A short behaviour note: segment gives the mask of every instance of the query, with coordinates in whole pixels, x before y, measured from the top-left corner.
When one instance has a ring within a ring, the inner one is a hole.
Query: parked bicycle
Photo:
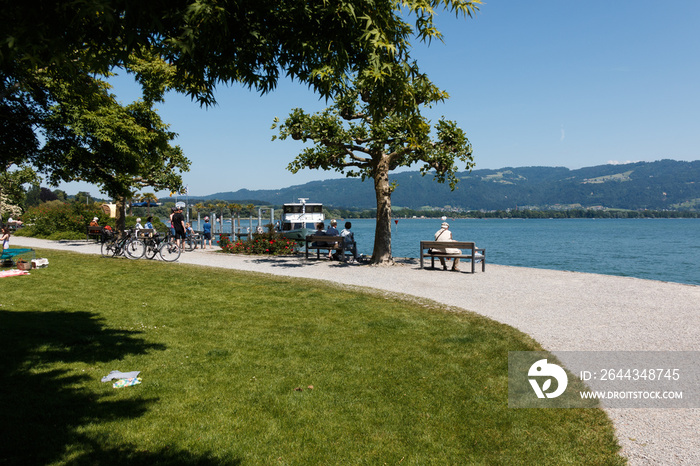
[[[145,243],[141,240],[132,236],[130,230],[126,230],[121,237],[116,236],[112,234],[106,238],[101,247],[101,254],[105,257],[115,257],[123,255],[130,259],[138,259],[142,257],[147,249]]]
[[[156,233],[145,237],[143,240],[145,244],[145,257],[148,259],[154,259],[156,255],[159,255],[162,260],[170,262],[175,261],[180,257],[182,251],[176,242],[176,240],[169,235],[166,237],[161,237]]]
[[[200,235],[197,232],[192,234],[187,234],[183,242],[183,247],[185,251],[190,252],[197,248],[201,241]]]

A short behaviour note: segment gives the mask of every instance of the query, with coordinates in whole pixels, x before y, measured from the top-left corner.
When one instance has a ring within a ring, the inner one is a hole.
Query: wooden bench
[[[136,238],[141,239],[151,238],[154,236],[158,234],[156,230],[147,228],[144,228],[136,230],[135,231]]]
[[[5,227],[7,227],[10,232],[14,232],[15,231],[23,226],[22,224],[15,221],[9,222],[9,221],[5,223]]]
[[[424,257],[431,257],[431,266],[435,269],[435,258],[439,258],[452,259],[457,258],[470,260],[471,264],[471,273],[475,273],[475,265],[477,261],[481,261],[482,268],[482,272],[485,272],[485,249],[477,248],[474,242],[444,241],[440,242],[434,241],[420,241],[420,264],[421,270],[424,266]],[[447,248],[453,248],[462,250],[462,254],[453,254],[434,252],[430,252],[431,249],[444,249]]]
[[[320,259],[320,251],[325,250],[330,252],[334,250],[342,252],[342,260],[346,262],[345,245],[344,237],[340,236],[318,236],[310,235],[305,237],[305,258],[309,259],[309,250],[317,250],[317,259]]]
[[[96,238],[102,241],[103,237],[102,239],[103,228],[99,226],[87,226],[87,233],[86,240],[90,240],[92,238]]]

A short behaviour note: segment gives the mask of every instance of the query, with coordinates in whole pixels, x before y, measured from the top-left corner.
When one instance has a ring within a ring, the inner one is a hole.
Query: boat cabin
[[[319,203],[306,203],[307,199],[300,198],[299,202],[284,204],[281,220],[281,230],[282,234],[289,238],[297,240],[303,240],[307,234],[311,234],[316,228],[317,222],[324,222],[325,218],[323,211],[323,205]]]

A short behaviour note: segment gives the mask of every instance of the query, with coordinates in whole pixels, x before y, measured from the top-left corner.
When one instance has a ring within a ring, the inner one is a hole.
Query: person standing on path
[[[177,211],[178,209],[177,207],[173,207],[171,210],[171,213],[169,217],[170,223],[169,227],[170,231],[171,236],[175,236],[175,232],[173,224],[173,217]]]
[[[180,249],[183,250],[185,234],[185,221],[184,216],[182,213],[182,208],[180,207],[172,216],[172,225],[175,232],[175,238]]]
[[[202,249],[206,249],[207,244],[209,245],[210,249],[214,249],[211,243],[211,225],[209,222],[209,218],[207,215],[204,219],[204,223],[202,226],[203,244]]]

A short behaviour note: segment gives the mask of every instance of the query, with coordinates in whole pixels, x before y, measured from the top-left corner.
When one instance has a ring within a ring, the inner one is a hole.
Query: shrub
[[[115,219],[108,217],[97,204],[87,205],[80,203],[66,203],[59,201],[49,201],[28,209],[22,217],[25,227],[16,232],[17,236],[37,237],[56,240],[65,239],[84,239],[86,234],[86,228],[94,217],[98,217],[98,225],[103,226],[108,225],[115,229]],[[161,233],[167,233],[168,228],[159,218],[154,217],[152,221],[154,228]],[[127,216],[125,222],[128,230],[136,224],[136,216]],[[142,216],[142,224],[146,224],[146,217]]]
[[[252,239],[232,241],[228,235],[222,235],[219,244],[224,252],[236,254],[275,255],[291,255],[296,253],[297,243],[284,237],[278,233],[273,232],[252,235]]]
[[[78,203],[64,203],[60,201],[51,201],[29,208],[23,216],[23,220],[26,226],[24,235],[42,237],[52,237],[58,233],[67,232],[85,234],[86,227],[94,217],[98,217],[102,225],[106,220],[104,214],[98,206]]]

